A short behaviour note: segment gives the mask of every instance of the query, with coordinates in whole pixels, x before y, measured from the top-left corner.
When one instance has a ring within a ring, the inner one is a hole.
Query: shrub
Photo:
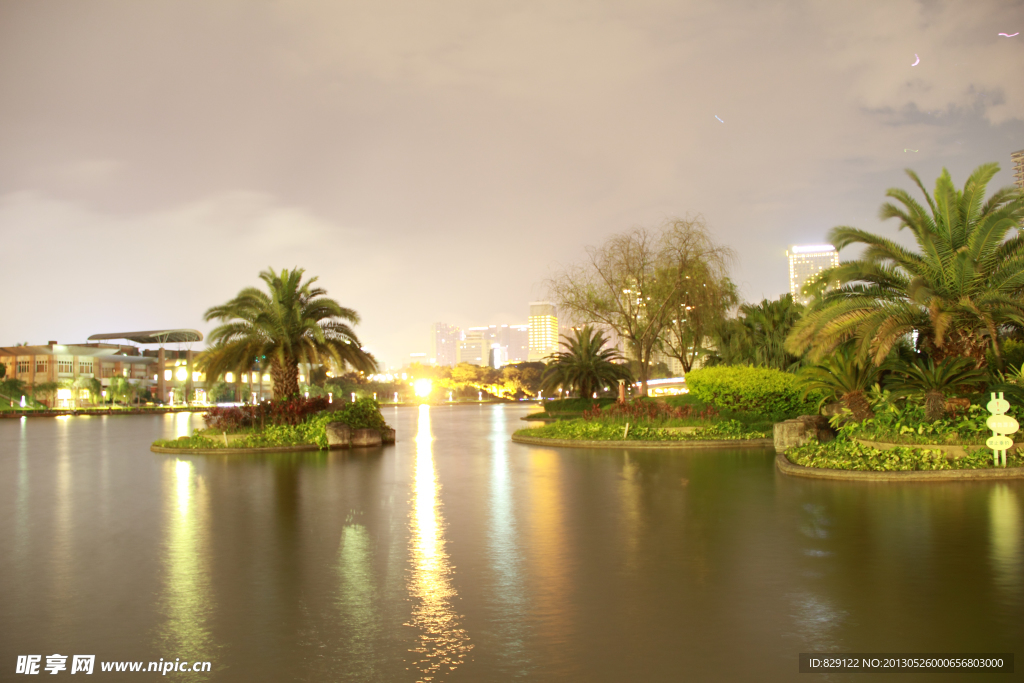
[[[871,471],[902,471],[968,469],[984,469],[993,467],[993,458],[990,451],[980,450],[963,457],[947,459],[941,451],[903,446],[887,450],[881,450],[840,438],[825,444],[813,442],[788,450],[785,456],[794,464],[810,467],[829,469]],[[1023,465],[1021,456],[1012,450],[1008,455],[1007,463],[1011,468]]]
[[[204,415],[204,420],[208,428],[231,431],[254,427],[264,428],[269,425],[298,425],[312,415],[328,409],[330,405],[327,397],[315,397],[307,399],[303,397],[294,397],[279,401],[265,401],[258,404],[235,407],[212,407]]]
[[[823,396],[818,392],[810,392],[805,399],[795,375],[774,369],[748,366],[716,366],[693,371],[686,376],[687,388],[696,398],[719,408],[737,410],[760,414],[776,422],[803,414],[817,414],[817,406]]]

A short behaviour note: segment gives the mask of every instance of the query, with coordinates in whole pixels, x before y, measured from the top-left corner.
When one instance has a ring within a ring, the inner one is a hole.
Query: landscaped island
[[[153,443],[154,449],[206,451],[211,450],[290,449],[302,447],[309,450],[379,445],[395,441],[394,431],[385,422],[376,401],[364,398],[353,403],[330,404],[326,397],[300,398],[229,408],[211,408],[204,416],[207,427],[175,440],[158,440]]]

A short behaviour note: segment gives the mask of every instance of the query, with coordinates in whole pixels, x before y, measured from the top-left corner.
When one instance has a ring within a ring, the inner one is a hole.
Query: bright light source
[[[428,378],[422,378],[415,381],[414,386],[414,392],[417,397],[425,397],[429,396],[432,390],[432,380]]]
[[[826,245],[796,245],[791,248],[791,252],[795,254],[830,252],[835,252],[835,246],[828,244]]]
[[[172,371],[170,370],[165,370],[164,373],[164,377],[165,381],[171,381],[172,377]]]
[[[225,373],[225,382],[229,383],[233,383],[234,381],[234,375],[232,372],[229,372]]]
[[[188,375],[187,369],[183,367],[179,367],[175,374],[177,381],[184,381],[187,379]]]

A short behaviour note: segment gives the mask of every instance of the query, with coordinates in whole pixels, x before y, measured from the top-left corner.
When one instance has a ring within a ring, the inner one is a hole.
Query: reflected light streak
[[[460,615],[454,610],[453,603],[457,596],[451,585],[451,568],[445,551],[443,534],[444,522],[440,512],[439,487],[434,468],[429,405],[421,405],[419,409],[415,469],[413,487],[413,506],[410,514],[411,528],[411,544],[410,551],[412,566],[407,588],[415,603],[409,624],[420,631],[417,646],[410,651],[420,657],[411,664],[418,669],[419,681],[431,681],[441,674],[450,672],[462,664],[472,647],[466,632],[459,624]]]
[[[1024,559],[1021,552],[1021,538],[1024,531],[1021,527],[1021,510],[1015,491],[1005,484],[1000,484],[992,489],[989,498],[991,556],[997,584],[1003,588],[1016,593],[1020,592],[1024,575]]]
[[[160,604],[165,617],[160,629],[159,647],[180,657],[188,657],[193,660],[211,660],[215,658],[215,646],[207,623],[213,607],[209,582],[209,572],[203,561],[206,553],[206,502],[205,489],[196,476],[193,463],[186,460],[167,460],[165,466],[168,473],[165,500],[164,584]]]

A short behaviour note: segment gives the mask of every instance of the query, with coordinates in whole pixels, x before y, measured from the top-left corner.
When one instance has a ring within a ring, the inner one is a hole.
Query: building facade
[[[430,334],[430,351],[428,357],[429,364],[433,365],[450,367],[458,363],[457,359],[459,344],[462,338],[462,330],[456,326],[445,323],[432,323]]]
[[[464,339],[459,342],[457,358],[457,363],[467,363],[479,366],[490,366],[490,355],[491,343],[479,329],[470,328],[466,331]]]
[[[807,281],[825,270],[839,265],[839,258],[837,250],[831,245],[793,245],[786,251],[789,262],[789,276],[790,292],[794,300],[805,305],[810,301],[802,292],[802,288]]]
[[[529,326],[528,338],[529,344],[528,361],[541,361],[553,354],[558,352],[559,344],[559,327],[556,307],[553,303],[545,301],[530,302],[528,326]]]

